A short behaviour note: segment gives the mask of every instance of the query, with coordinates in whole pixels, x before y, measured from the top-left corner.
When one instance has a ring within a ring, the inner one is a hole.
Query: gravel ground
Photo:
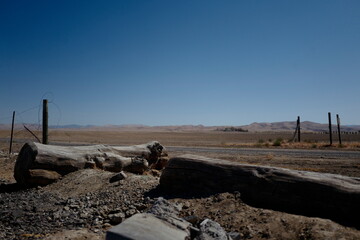
[[[61,180],[47,187],[0,193],[0,239],[20,239],[43,238],[62,230],[77,230],[85,228],[90,230],[98,235],[103,235],[108,228],[119,223],[129,217],[148,208],[153,201],[149,198],[144,198],[144,193],[155,187],[158,183],[158,178],[150,176],[142,176],[129,174],[125,180],[109,184],[109,178],[115,174],[96,170],[88,169],[72,173],[66,176]]]

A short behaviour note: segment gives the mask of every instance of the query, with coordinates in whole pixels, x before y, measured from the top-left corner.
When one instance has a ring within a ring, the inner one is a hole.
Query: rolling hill
[[[270,123],[266,122],[255,122],[249,125],[237,126],[214,126],[192,125],[155,126],[139,125],[106,125],[102,126],[90,125],[66,125],[50,126],[50,129],[77,130],[102,131],[138,131],[173,132],[212,131],[219,131],[233,127],[236,129],[242,129],[251,132],[295,131],[296,123],[295,121],[284,121],[282,122],[274,122]],[[321,132],[328,131],[328,124],[317,123],[315,122],[305,121],[301,123],[301,131],[306,132]],[[360,125],[345,125],[341,127],[341,131],[350,132],[356,132],[360,131]],[[34,124],[26,124],[26,126],[32,130],[41,130],[41,126]],[[9,124],[0,124],[0,130],[11,130],[11,125]],[[14,129],[24,129],[23,124],[16,124]],[[333,131],[337,131],[337,126],[333,124]]]

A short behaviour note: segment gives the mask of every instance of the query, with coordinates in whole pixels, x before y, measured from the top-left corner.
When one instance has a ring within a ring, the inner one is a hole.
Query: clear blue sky
[[[344,124],[360,124],[360,1],[341,0],[277,1],[257,0],[237,1],[154,1],[150,0],[138,1],[25,1],[1,0],[0,8],[0,123],[9,123],[13,109],[19,112],[19,122],[38,122],[38,106],[43,96],[50,99],[50,124],[135,124],[158,125],[198,124],[209,125],[241,125],[256,122],[270,122],[295,120],[299,114],[303,120],[327,122],[327,112],[339,113]]]

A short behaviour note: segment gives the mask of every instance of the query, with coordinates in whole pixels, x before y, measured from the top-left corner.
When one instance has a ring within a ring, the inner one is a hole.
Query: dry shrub
[[[282,138],[278,138],[274,141],[273,146],[281,146],[282,142],[283,144],[283,139]]]

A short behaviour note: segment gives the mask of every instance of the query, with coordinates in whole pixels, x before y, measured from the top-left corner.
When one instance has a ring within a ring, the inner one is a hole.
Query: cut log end
[[[29,178],[29,170],[37,155],[37,149],[36,145],[32,142],[29,142],[24,144],[24,145],[21,149],[17,158],[14,169],[14,177],[17,182],[21,184],[25,184],[26,183],[28,178]]]

